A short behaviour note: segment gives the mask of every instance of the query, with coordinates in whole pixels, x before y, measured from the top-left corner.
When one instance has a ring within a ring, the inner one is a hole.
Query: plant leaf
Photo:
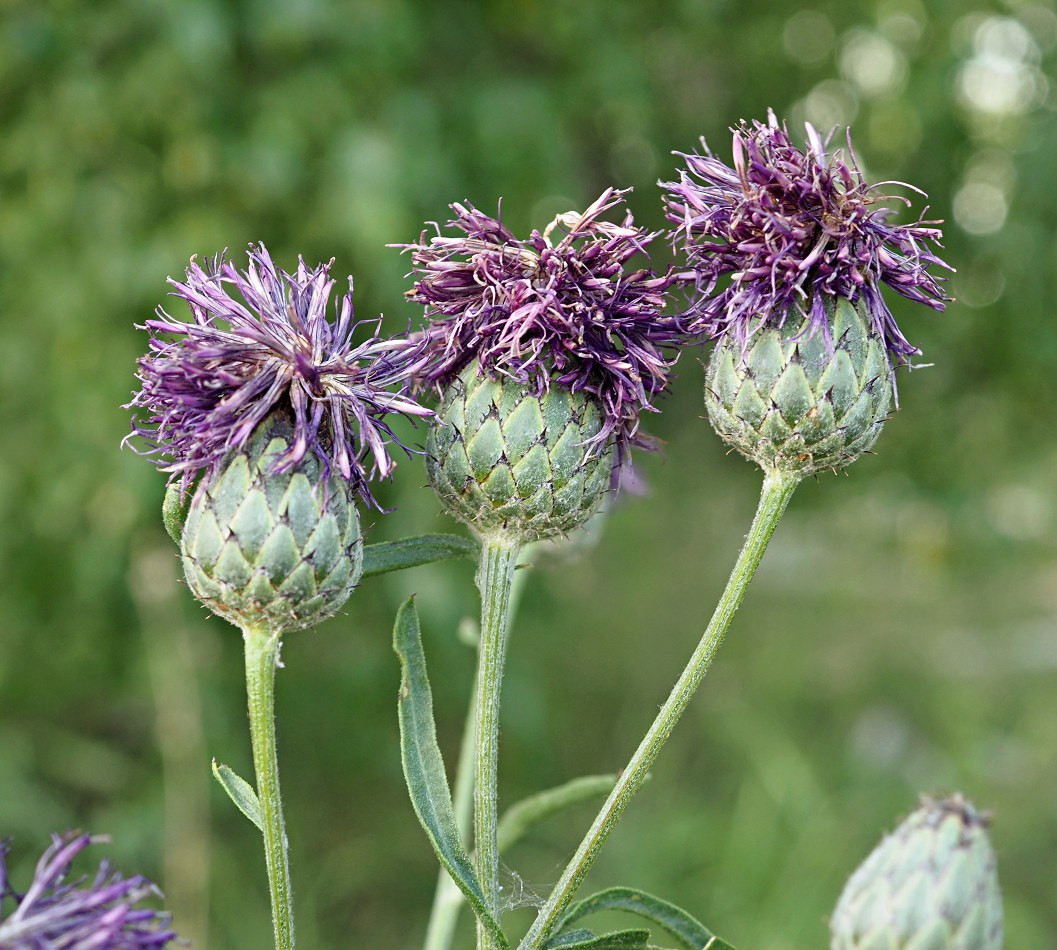
[[[573,905],[562,918],[559,929],[564,929],[569,925],[590,914],[605,910],[615,910],[633,913],[659,926],[676,939],[685,950],[735,950],[732,946],[714,935],[692,915],[671,903],[636,889],[625,887],[615,887],[598,893]]]
[[[588,800],[608,795],[617,780],[615,775],[582,776],[563,784],[522,799],[506,810],[499,820],[497,831],[499,851],[504,852],[521,840],[533,826],[565,809]]]
[[[482,889],[469,857],[461,843],[443,762],[436,736],[431,690],[428,680],[418,618],[413,596],[399,608],[394,627],[394,648],[400,660],[402,673],[398,707],[402,764],[413,807],[441,863],[465,896],[476,914],[495,936],[503,950],[508,950],[509,944],[498,923],[487,907]]]
[[[168,485],[164,496],[162,508],[162,518],[165,529],[174,542],[179,546],[182,542],[183,530],[188,514],[193,492],[189,490],[182,494],[178,483]]]
[[[372,544],[364,546],[363,578],[422,565],[442,560],[461,557],[475,559],[479,556],[480,545],[472,539],[449,534],[429,534]]]
[[[263,832],[263,820],[259,800],[253,787],[225,764],[218,764],[215,757],[212,761],[212,771],[215,778],[236,806],[257,828]]]
[[[579,935],[579,939],[569,942],[560,938],[555,938],[545,944],[545,950],[596,950],[647,950],[651,931],[643,929],[627,929],[595,937],[590,931],[574,931],[565,936]]]
[[[544,950],[555,950],[573,945],[586,939],[592,939],[596,936],[593,932],[587,929],[574,929],[576,930],[567,931],[547,941],[544,945]]]

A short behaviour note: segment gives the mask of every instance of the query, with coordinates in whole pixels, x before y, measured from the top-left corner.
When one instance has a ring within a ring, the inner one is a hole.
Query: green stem
[[[453,807],[463,846],[469,847],[469,830],[472,822],[473,804],[474,754],[476,733],[475,696],[471,696],[458,756],[453,792]],[[459,914],[465,902],[462,893],[445,869],[440,868],[425,939],[422,950],[450,950]],[[514,574],[507,617],[508,630],[513,621],[529,570],[517,570]],[[476,636],[475,649],[480,645],[480,628],[474,630]],[[529,545],[520,552],[527,557],[534,546]]]
[[[274,683],[282,634],[247,625],[244,631],[248,705],[257,794],[261,808],[266,865],[269,881],[276,950],[293,950],[295,943],[287,840],[282,810],[275,736],[274,709]]]
[[[549,937],[576,890],[582,882],[622,812],[643,781],[657,754],[669,736],[703,678],[757,568],[769,541],[799,481],[798,477],[773,471],[766,474],[757,511],[739,556],[707,629],[659,713],[622,773],[616,785],[519,946],[519,950],[537,950]]]
[[[505,654],[513,577],[520,545],[514,540],[498,537],[484,540],[476,578],[481,597],[481,627],[475,701],[475,751],[473,775],[473,813],[475,866],[487,906],[495,918],[499,918],[499,857],[497,843],[497,776],[500,694]],[[477,926],[478,950],[495,950],[495,941],[489,930],[479,921]]]

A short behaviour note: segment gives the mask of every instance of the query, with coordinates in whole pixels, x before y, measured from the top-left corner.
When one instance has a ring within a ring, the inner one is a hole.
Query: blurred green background
[[[358,315],[384,313],[391,333],[421,316],[402,299],[408,260],[385,245],[412,240],[456,199],[495,209],[519,232],[592,200],[608,185],[628,186],[638,222],[663,226],[657,187],[702,134],[726,157],[731,123],[776,109],[797,136],[805,118],[822,128],[850,123],[868,176],[918,184],[945,225],[955,303],[942,315],[893,299],[894,313],[934,367],[901,375],[901,404],[871,458],[801,488],[702,691],[592,874],[591,885],[633,884],[683,904],[744,950],[824,947],[827,916],[848,873],[922,793],[959,789],[994,815],[1010,948],[1057,947],[1057,439],[1052,421],[1057,390],[1057,199],[1053,0],[826,0],[801,7],[750,0],[511,0],[289,0],[59,0],[0,4],[0,834],[13,836],[17,885],[52,831],[75,826],[114,836],[106,852],[122,868],[150,873],[165,887],[179,929],[212,950],[269,946],[270,932],[259,840],[208,777],[211,754],[249,774],[239,635],[192,603],[159,517],[164,477],[119,444],[145,334],[138,330],[191,257],[264,240],[283,267],[337,257],[335,275],[355,274]],[[668,450],[641,463],[652,492],[615,509],[596,548],[575,562],[538,561],[514,632],[505,694],[501,796],[504,803],[577,774],[620,769],[698,638],[751,518],[760,478],[701,422],[699,355],[687,353],[662,414],[645,420]],[[453,760],[473,662],[453,631],[477,607],[471,565],[457,562],[365,582],[341,617],[287,641],[279,684],[280,743],[302,943],[307,947],[414,948],[424,929],[435,864],[403,790],[396,738],[397,665],[389,643],[395,606],[419,592],[443,746]],[[512,928],[524,927],[594,813],[587,808],[548,824],[507,858]],[[441,517],[416,459],[380,491],[394,514],[365,516],[369,541],[456,527]]]

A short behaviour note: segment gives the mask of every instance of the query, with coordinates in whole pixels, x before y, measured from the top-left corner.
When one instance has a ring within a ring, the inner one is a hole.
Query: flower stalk
[[[246,626],[244,632],[248,708],[257,793],[260,806],[266,865],[271,899],[274,935],[276,950],[293,950],[295,945],[291,882],[288,855],[288,847],[279,781],[274,714],[274,687],[282,630],[271,631],[260,627]]]
[[[476,695],[471,695],[460,746],[452,792],[454,813],[462,844],[468,849],[470,845],[470,834],[472,826],[476,728]],[[450,950],[459,914],[465,903],[462,893],[446,870],[442,868],[439,873],[425,939],[422,950]],[[528,574],[526,570],[515,570],[512,581],[506,622],[508,626],[513,623]],[[480,642],[479,626],[471,623],[472,632],[460,630],[460,637],[478,650]],[[532,544],[521,548],[519,552],[519,562],[523,568],[528,565],[521,559],[534,549]]]
[[[484,540],[477,575],[477,583],[481,598],[481,627],[475,701],[475,741],[473,801],[473,814],[475,867],[489,909],[495,918],[499,917],[499,856],[497,840],[497,780],[500,698],[510,613],[512,584],[520,546],[516,540],[498,535]],[[477,928],[479,950],[496,950],[493,935],[479,920]]]
[[[519,950],[536,950],[544,945],[590,868],[629,801],[641,785],[657,755],[685,710],[707,671],[799,481],[800,477],[772,469],[766,473],[756,514],[727,584],[704,634],[665,703],[621,774],[615,786],[519,946]]]

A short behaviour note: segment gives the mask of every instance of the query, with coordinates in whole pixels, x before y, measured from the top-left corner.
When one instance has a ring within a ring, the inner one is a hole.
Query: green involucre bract
[[[265,421],[245,447],[229,454],[216,478],[198,487],[190,506],[181,541],[185,577],[195,596],[217,614],[235,624],[287,630],[308,627],[334,614],[345,602],[362,574],[363,547],[353,487],[337,475],[323,482],[318,458],[307,455],[295,469],[279,474],[271,473],[275,459],[288,450],[295,430],[281,413]]]
[[[832,950],[1001,950],[1003,939],[1003,914],[994,853],[986,832],[986,822],[969,802],[957,795],[942,801],[927,799],[890,835],[884,838],[848,881],[831,918]]]
[[[426,442],[429,481],[448,511],[486,538],[499,533],[527,542],[558,536],[583,524],[599,504],[609,485],[614,456],[611,444],[600,447],[587,443],[601,431],[604,421],[599,404],[585,392],[573,393],[555,383],[540,396],[533,396],[527,384],[478,376],[477,363],[471,364],[448,386]]]
[[[711,423],[722,439],[766,471],[773,469],[803,477],[829,469],[843,468],[873,446],[891,409],[893,394],[892,370],[882,337],[870,326],[862,309],[843,298],[827,298],[828,331],[812,330],[807,319],[787,322],[783,327],[766,326],[753,334],[744,350],[734,335],[719,339],[706,373],[705,401]]]

